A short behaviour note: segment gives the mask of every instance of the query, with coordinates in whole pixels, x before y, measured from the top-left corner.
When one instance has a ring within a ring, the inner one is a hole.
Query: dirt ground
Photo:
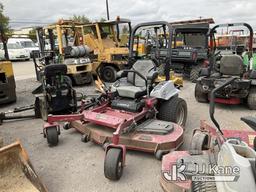
[[[131,191],[136,192],[145,191],[149,191],[153,192],[162,191],[159,184],[159,177],[161,173],[161,162],[155,159],[154,155],[129,151],[127,154],[127,165],[124,170],[122,178],[117,182],[110,181],[105,178],[103,173],[104,153],[102,147],[90,142],[85,144],[80,141],[81,135],[73,130],[62,130],[60,137],[60,141],[58,147],[48,147],[46,140],[42,134],[42,129],[43,121],[38,119],[32,120],[25,120],[13,122],[7,122],[0,126],[0,134],[4,139],[5,143],[9,143],[19,138],[28,152],[31,160],[39,176],[50,192],[71,192],[90,191],[94,192],[101,191],[121,191],[125,192]],[[14,63],[14,69],[17,76],[17,92],[18,98],[17,103],[0,107],[0,113],[14,107],[33,103],[34,98],[31,92],[38,84],[33,77],[33,73],[31,67],[33,67],[32,62]],[[190,138],[191,130],[199,126],[199,120],[204,119],[210,122],[208,111],[209,111],[208,104],[203,104],[197,103],[194,97],[194,84],[186,81],[183,89],[181,89],[180,96],[186,100],[188,107],[188,116],[185,135],[185,144],[183,148],[187,148]],[[220,122],[223,127],[231,129],[249,129],[244,123],[240,121],[240,116],[255,115],[255,111],[248,110],[246,106],[229,106],[217,105],[216,112],[216,117]],[[93,86],[78,87],[77,90],[87,94],[95,92]],[[27,79],[23,72],[19,74],[19,69],[23,66],[30,66]]]

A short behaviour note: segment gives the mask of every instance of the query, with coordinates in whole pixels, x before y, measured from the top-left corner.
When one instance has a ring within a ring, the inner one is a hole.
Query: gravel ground
[[[56,192],[105,191],[121,191],[125,192],[132,191],[136,192],[145,191],[162,191],[158,181],[160,176],[161,162],[155,159],[153,155],[129,151],[127,155],[127,166],[124,170],[123,177],[117,182],[113,182],[105,179],[103,171],[104,153],[102,148],[90,142],[86,144],[80,141],[80,134],[73,130],[63,131],[60,137],[60,142],[58,146],[49,148],[46,142],[42,135],[42,127],[43,121],[39,119],[26,120],[11,122],[7,122],[0,126],[0,135],[4,137],[5,143],[9,143],[19,138],[28,152],[31,160],[39,176],[50,192]],[[185,82],[184,88],[181,89],[180,96],[185,99],[188,105],[188,116],[185,135],[185,149],[189,142],[191,131],[195,128],[199,126],[199,120],[204,119],[210,122],[208,111],[208,104],[200,104],[195,101],[193,93],[195,85],[189,82]],[[249,128],[240,121],[240,116],[251,115],[255,115],[255,112],[247,109],[246,106],[229,106],[217,105],[216,112],[216,117],[220,122],[221,126],[228,128],[237,129],[243,128],[247,129]],[[34,98],[31,92],[38,84],[33,78],[31,79],[21,80],[17,81],[17,92],[18,98],[17,103],[10,105],[1,106],[0,112],[2,112],[15,107],[33,103]],[[85,87],[78,87],[77,90],[87,94],[94,93],[93,85]]]

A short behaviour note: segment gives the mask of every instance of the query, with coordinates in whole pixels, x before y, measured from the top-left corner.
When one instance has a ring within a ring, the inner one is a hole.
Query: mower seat
[[[244,70],[244,66],[242,58],[238,55],[223,55],[220,61],[220,73],[224,75],[239,76],[241,76],[243,74]]]
[[[146,84],[145,80],[138,75],[132,72],[128,72],[127,75],[127,82],[124,84],[119,85],[116,89],[120,97],[133,98],[138,98],[143,96],[146,95]],[[145,78],[153,78],[155,69],[155,65],[153,61],[151,60],[139,60],[135,62],[132,68],[132,70],[133,70],[140,72]]]
[[[44,70],[44,74],[46,78],[50,78],[57,75],[66,75],[67,73],[67,66],[64,64],[50,64],[52,65],[47,65]]]

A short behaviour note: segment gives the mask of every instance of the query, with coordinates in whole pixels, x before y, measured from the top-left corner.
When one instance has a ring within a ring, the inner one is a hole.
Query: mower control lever
[[[210,95],[210,110],[209,108],[210,117],[213,122],[217,128],[219,132],[223,135],[223,132],[221,130],[219,125],[214,116],[215,108],[215,93],[222,89],[233,82],[236,78],[237,77],[232,77],[230,78],[223,84],[213,89]]]

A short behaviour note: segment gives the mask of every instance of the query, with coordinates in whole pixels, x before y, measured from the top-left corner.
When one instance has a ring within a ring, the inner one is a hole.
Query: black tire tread
[[[181,98],[177,97],[174,97],[167,101],[164,101],[160,106],[159,111],[157,116],[160,120],[172,122],[177,123],[177,110],[180,104],[181,105],[185,108],[185,114],[183,122],[181,125],[181,126],[185,126],[187,115],[187,105],[185,101]]]
[[[117,148],[110,148],[107,152],[105,157],[104,166],[104,173],[105,177],[111,180],[119,180],[122,174],[122,171],[120,175],[119,176],[117,172],[118,164],[121,160],[122,162],[122,150]]]
[[[201,65],[198,64],[198,65],[193,66],[190,73],[190,78],[191,82],[195,83],[198,78],[199,78],[199,74],[201,69]]]
[[[209,102],[208,95],[207,93],[204,93],[202,85],[200,82],[197,82],[195,86],[195,90],[194,94],[197,101],[201,103],[207,103]]]
[[[254,110],[256,110],[256,87],[252,87],[248,95],[247,102],[247,106],[248,104],[249,109]]]

